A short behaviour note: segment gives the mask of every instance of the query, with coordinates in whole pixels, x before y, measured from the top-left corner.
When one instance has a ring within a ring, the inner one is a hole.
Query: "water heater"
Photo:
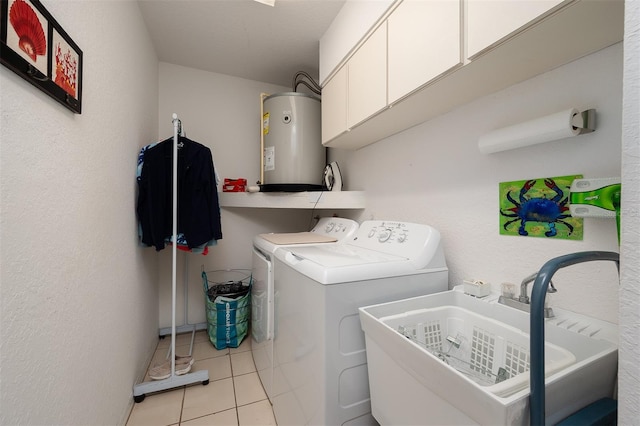
[[[270,95],[263,100],[263,180],[260,191],[299,191],[318,190],[322,189],[323,174],[326,163],[326,149],[321,142],[321,118],[320,99],[308,94],[295,92],[289,92]]]

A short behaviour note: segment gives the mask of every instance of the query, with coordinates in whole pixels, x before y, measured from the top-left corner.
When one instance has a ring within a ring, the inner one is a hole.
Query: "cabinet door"
[[[324,143],[332,139],[343,132],[347,130],[347,67],[345,64],[325,85],[322,90],[321,115],[322,141]]]
[[[466,0],[467,30],[467,57],[471,57],[507,36],[517,31],[563,2],[563,0],[517,0]]]
[[[378,23],[393,4],[399,0],[377,0],[373,1],[346,1],[327,30],[320,39],[319,48],[319,76],[321,84],[325,84],[327,78],[333,71],[364,37]]]
[[[392,13],[388,19],[388,45],[389,103],[393,102],[461,63],[461,0],[439,0],[435,1],[413,0],[405,0]]]
[[[383,23],[358,50],[348,61],[348,105],[347,124],[349,128],[366,119],[387,106],[387,36],[386,23]]]

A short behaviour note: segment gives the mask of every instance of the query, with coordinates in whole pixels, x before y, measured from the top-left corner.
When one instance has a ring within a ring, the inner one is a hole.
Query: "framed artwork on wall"
[[[0,61],[4,65],[75,113],[81,114],[82,96],[82,68],[83,54],[81,50],[38,0],[0,0]]]
[[[576,240],[583,240],[583,218],[571,216],[568,204],[570,187],[574,179],[582,178],[582,175],[570,175],[566,176],[550,177],[499,183],[499,212],[500,234],[507,235]]]

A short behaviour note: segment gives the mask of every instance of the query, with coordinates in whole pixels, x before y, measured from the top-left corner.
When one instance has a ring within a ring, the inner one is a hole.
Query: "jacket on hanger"
[[[179,140],[181,146],[178,151],[178,183],[177,187],[178,197],[178,234],[183,233],[189,248],[197,247],[214,240],[222,239],[220,213],[213,161],[210,148],[181,136]],[[137,211],[142,233],[142,244],[154,246],[159,251],[165,247],[165,240],[173,235],[172,218],[172,206],[173,138],[169,138],[145,150],[144,161],[138,182],[139,188]]]
[[[190,248],[186,239],[183,233],[178,233],[177,238],[177,249],[179,250],[197,254],[207,255],[209,252],[209,247],[217,245],[217,240],[209,240],[208,242],[198,246]],[[136,180],[139,186],[142,170],[144,163],[144,158],[146,151],[159,143],[158,141],[142,147],[138,155],[136,175]],[[149,247],[149,245],[142,242],[142,235],[143,235],[141,223],[138,220],[138,236],[139,242],[142,247]],[[173,235],[165,237],[165,245],[169,245],[173,244]],[[218,185],[220,181],[216,172],[216,185]],[[214,173],[215,171],[215,164],[214,166]]]

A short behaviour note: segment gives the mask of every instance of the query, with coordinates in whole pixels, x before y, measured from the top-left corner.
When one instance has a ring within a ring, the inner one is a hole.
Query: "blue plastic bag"
[[[209,289],[207,274],[203,270],[202,274],[205,291],[205,299],[207,322],[207,328],[210,340],[217,349],[223,349],[229,347],[235,348],[239,346],[242,341],[247,335],[250,321],[251,306],[250,277],[248,286],[242,286],[243,290],[227,294],[216,294]],[[225,289],[229,288],[229,283],[223,283],[221,288]],[[215,296],[214,300],[210,299]]]

